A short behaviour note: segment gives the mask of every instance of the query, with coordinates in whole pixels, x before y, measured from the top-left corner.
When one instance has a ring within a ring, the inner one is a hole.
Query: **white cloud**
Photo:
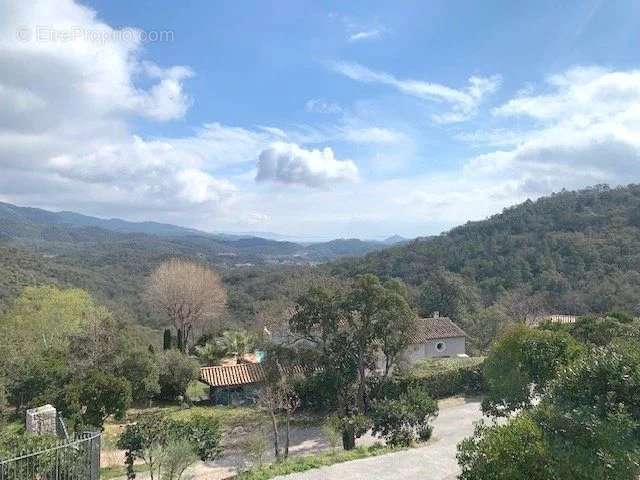
[[[447,104],[452,110],[433,115],[433,120],[439,123],[451,123],[463,121],[475,115],[478,107],[485,98],[496,91],[501,83],[501,77],[497,75],[489,77],[469,77],[469,85],[465,90],[459,90],[440,84],[410,79],[401,80],[388,73],[375,71],[356,63],[340,62],[331,65],[335,71],[353,80],[368,83],[377,83],[390,86],[403,93],[433,102]]]
[[[354,42],[369,40],[376,38],[380,36],[382,32],[380,29],[372,29],[368,30],[360,31],[352,33],[349,37],[349,41]]]
[[[388,128],[380,127],[363,127],[359,128],[350,126],[343,129],[343,138],[348,141],[356,143],[378,143],[382,144],[389,143],[395,143],[404,140],[404,135],[397,131]]]
[[[315,98],[307,101],[305,105],[305,110],[312,113],[335,114],[342,113],[342,109],[339,104],[329,101],[322,99]]]
[[[536,94],[529,89],[494,110],[496,118],[522,117],[531,119],[534,123],[527,131],[513,133],[513,139],[519,139],[512,148],[487,153],[470,160],[466,171],[490,175],[495,179],[509,179],[525,192],[534,196],[565,188],[578,188],[597,183],[623,184],[640,179],[640,71],[611,71],[596,67],[577,67],[548,78],[543,92]]]
[[[192,102],[184,89],[184,82],[194,74],[187,66],[163,67],[144,59],[140,35],[129,35],[129,31],[114,29],[98,19],[94,11],[69,0],[39,0],[31,2],[0,2],[0,62],[3,66],[0,72],[0,188],[6,200],[27,204],[73,209],[90,205],[93,213],[133,217],[139,212],[152,212],[153,218],[166,218],[174,212],[181,223],[196,221],[199,216],[224,216],[238,196],[238,187],[215,173],[218,169],[241,164],[252,165],[261,151],[278,137],[274,131],[250,130],[213,123],[202,126],[192,135],[178,138],[144,138],[132,133],[131,117],[139,117],[164,122],[184,117]],[[75,35],[65,40],[62,34]],[[18,33],[28,32],[20,39]]]
[[[351,160],[337,160],[331,148],[327,147],[321,150],[314,149],[308,150],[291,143],[276,142],[260,154],[258,161],[258,170],[256,176],[256,181],[272,181],[287,184],[297,184],[312,187],[327,187],[335,183],[356,181],[358,177],[358,168]]]

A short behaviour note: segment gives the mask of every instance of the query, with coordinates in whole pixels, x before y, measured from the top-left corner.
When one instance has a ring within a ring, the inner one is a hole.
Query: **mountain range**
[[[37,208],[21,207],[6,203],[0,203],[0,239],[16,246],[26,246],[54,254],[60,254],[68,249],[99,248],[105,243],[147,243],[158,249],[194,256],[203,256],[213,263],[229,265],[275,263],[314,263],[330,261],[343,256],[357,256],[394,244],[405,242],[404,238],[396,235],[380,241],[353,239],[337,239],[326,242],[315,242],[299,243],[239,233],[210,233],[195,229],[157,222],[132,222],[114,218],[104,219],[67,211],[53,212]],[[265,234],[274,237],[278,235]]]

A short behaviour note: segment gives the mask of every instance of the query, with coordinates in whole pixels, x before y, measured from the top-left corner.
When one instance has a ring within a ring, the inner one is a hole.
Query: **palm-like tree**
[[[222,334],[221,343],[224,347],[226,353],[234,356],[237,363],[242,363],[245,355],[254,350],[256,342],[255,336],[245,330],[236,330],[232,331],[226,331]]]
[[[215,343],[208,343],[201,346],[196,346],[195,349],[196,355],[205,366],[212,366],[219,365],[221,360],[225,354],[225,350],[222,346]]]

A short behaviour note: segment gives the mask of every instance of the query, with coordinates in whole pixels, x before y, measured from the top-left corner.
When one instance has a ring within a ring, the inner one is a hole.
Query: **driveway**
[[[456,460],[456,447],[459,442],[473,433],[474,423],[482,418],[479,399],[468,400],[456,398],[439,402],[440,413],[434,424],[433,437],[425,446],[394,453],[347,462],[276,478],[290,480],[455,480],[460,470]]]

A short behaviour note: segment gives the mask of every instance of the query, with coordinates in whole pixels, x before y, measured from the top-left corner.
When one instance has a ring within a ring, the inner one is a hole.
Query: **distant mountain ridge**
[[[156,222],[132,222],[116,218],[104,219],[67,211],[56,212],[30,207],[23,207],[0,202],[0,239],[14,244],[47,251],[52,254],[85,248],[101,250],[124,243],[132,245],[148,243],[147,247],[159,253],[202,256],[212,262],[232,265],[264,263],[313,263],[330,261],[342,257],[362,255],[386,247],[388,242],[367,241],[356,239],[338,239],[330,241],[304,244],[288,241],[269,239],[251,235],[204,232],[196,229]]]

